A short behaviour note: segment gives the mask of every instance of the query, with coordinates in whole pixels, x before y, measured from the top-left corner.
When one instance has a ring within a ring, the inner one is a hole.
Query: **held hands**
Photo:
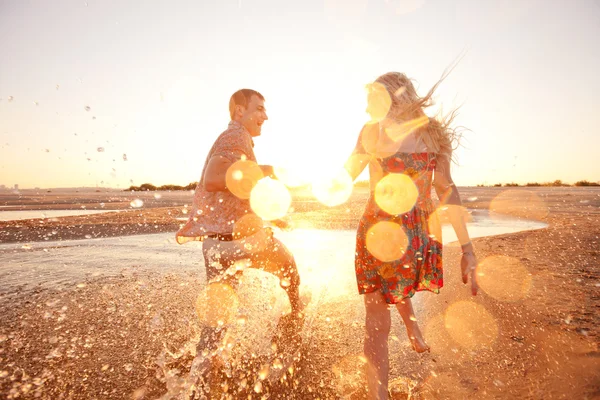
[[[468,245],[462,246],[461,270],[463,283],[467,285],[469,276],[470,276],[471,280],[471,291],[473,296],[477,295],[479,287],[477,281],[476,271],[477,267],[477,259],[474,252],[472,245],[469,243]]]

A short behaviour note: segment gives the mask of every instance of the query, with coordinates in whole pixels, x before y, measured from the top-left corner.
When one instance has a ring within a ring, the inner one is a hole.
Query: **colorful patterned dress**
[[[432,178],[436,160],[435,153],[398,153],[385,158],[373,159],[381,168],[384,177],[391,173],[408,175],[416,187],[418,193],[414,207],[405,213],[393,215],[382,210],[376,201],[375,190],[371,192],[365,211],[360,221],[357,233],[355,266],[358,288],[361,294],[380,291],[388,304],[394,304],[407,297],[412,297],[417,291],[428,290],[438,294],[443,282],[441,233],[438,233],[439,221],[435,212],[435,207],[431,198]],[[381,221],[389,221],[397,224],[401,227],[406,239],[406,249],[401,253],[400,258],[391,261],[387,259],[382,260],[374,256],[368,247],[368,236],[373,232],[368,230]],[[430,217],[436,221],[430,221]]]

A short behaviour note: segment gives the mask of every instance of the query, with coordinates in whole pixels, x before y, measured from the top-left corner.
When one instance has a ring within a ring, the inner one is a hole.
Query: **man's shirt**
[[[253,147],[253,140],[247,129],[240,123],[236,121],[231,121],[228,127],[216,140],[208,154],[203,168],[199,183],[196,188],[189,218],[186,224],[176,233],[178,243],[183,243],[193,240],[200,240],[207,235],[218,234],[232,234],[234,223],[246,214],[252,213],[248,199],[240,199],[228,190],[224,191],[208,192],[204,186],[204,176],[209,160],[215,156],[221,156],[233,163],[241,159],[256,162]]]

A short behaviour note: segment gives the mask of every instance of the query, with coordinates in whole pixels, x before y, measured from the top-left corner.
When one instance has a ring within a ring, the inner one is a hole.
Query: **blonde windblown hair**
[[[379,77],[375,81],[385,87],[391,99],[391,104],[387,117],[399,122],[404,122],[426,117],[424,109],[433,105],[432,96],[439,85],[448,75],[451,69],[445,71],[442,76],[423,98],[418,95],[412,82],[405,74],[398,72],[389,72]],[[453,151],[458,144],[461,134],[451,125],[457,114],[457,109],[444,116],[430,117],[428,123],[419,129],[417,133],[429,149],[439,155],[451,159]]]

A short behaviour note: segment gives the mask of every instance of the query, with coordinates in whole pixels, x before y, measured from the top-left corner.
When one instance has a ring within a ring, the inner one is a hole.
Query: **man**
[[[207,282],[222,281],[229,282],[236,279],[235,263],[242,260],[249,260],[249,267],[262,269],[279,277],[281,286],[286,292],[289,298],[292,310],[289,320],[297,320],[302,317],[302,313],[299,291],[300,280],[293,256],[281,242],[273,237],[271,231],[262,228],[262,222],[251,209],[248,196],[231,187],[236,181],[231,179],[232,171],[242,174],[234,168],[241,163],[254,165],[261,175],[274,177],[273,168],[268,165],[257,165],[253,149],[254,145],[253,138],[260,136],[263,123],[268,119],[264,103],[264,98],[259,92],[249,89],[241,89],[232,95],[229,104],[231,120],[228,127],[216,140],[207,156],[200,180],[195,191],[193,204],[188,221],[176,234],[178,243],[184,243],[191,240],[202,240]],[[219,328],[203,327],[202,338],[198,346],[203,350],[214,351],[220,335]],[[245,233],[259,238],[260,245],[252,246],[244,242]],[[254,225],[248,230],[247,221],[251,221]],[[260,226],[256,226],[257,219]],[[230,273],[233,266],[234,273]]]

